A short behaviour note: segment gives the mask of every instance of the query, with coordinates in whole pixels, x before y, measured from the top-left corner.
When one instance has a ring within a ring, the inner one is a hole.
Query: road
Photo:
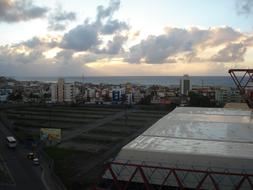
[[[6,185],[0,184],[0,189],[3,190],[37,190],[46,190],[46,189],[41,179],[42,170],[40,166],[37,166],[33,165],[32,161],[28,160],[26,157],[28,150],[24,149],[21,145],[18,145],[15,150],[14,148],[13,150],[8,148],[5,142],[5,137],[11,133],[0,123],[0,153],[3,158],[5,163],[9,169],[10,173],[14,180],[14,184]]]

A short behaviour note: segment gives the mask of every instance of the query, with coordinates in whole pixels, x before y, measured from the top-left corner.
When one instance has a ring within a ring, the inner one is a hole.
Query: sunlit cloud
[[[41,9],[42,13],[35,18],[45,18],[49,28],[47,35],[34,36],[29,39],[17,43],[0,46],[0,58],[1,74],[7,73],[11,71],[19,74],[22,72],[27,75],[37,73],[41,73],[41,75],[50,75],[54,73],[69,74],[70,70],[73,76],[85,71],[89,75],[179,75],[190,72],[193,75],[204,74],[202,75],[224,74],[228,68],[243,67],[250,67],[253,60],[253,34],[243,32],[230,26],[219,26],[207,27],[195,25],[188,25],[184,27],[162,26],[160,31],[152,35],[145,31],[131,27],[131,22],[119,19],[115,15],[120,9],[120,0],[111,0],[107,6],[98,6],[93,17],[87,18],[83,18],[83,21],[75,25],[70,28],[72,21],[76,21],[77,15],[75,12],[67,10],[63,8],[49,9],[43,6],[35,5],[31,0],[29,5],[26,0],[24,6],[18,13],[16,4],[11,4],[10,10],[15,10],[13,14],[19,13],[20,18],[16,16],[14,21],[1,21],[14,23],[20,21],[25,21],[36,17],[26,18],[24,14],[26,14],[34,8]],[[0,23],[4,13],[8,16],[6,11],[0,14]],[[3,2],[9,2],[11,1],[5,0]]]
[[[51,49],[47,51],[43,52],[43,56],[44,55],[46,59],[50,59],[55,57],[57,54],[58,53],[63,50],[59,49],[61,48],[56,47],[56,48]]]

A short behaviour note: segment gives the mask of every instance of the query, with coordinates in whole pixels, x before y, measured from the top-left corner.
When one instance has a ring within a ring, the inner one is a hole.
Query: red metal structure
[[[143,187],[140,189],[151,190],[158,189],[160,190],[164,189],[168,189],[168,185],[167,183],[172,176],[176,180],[178,189],[203,189],[203,184],[207,181],[211,182],[212,186],[208,189],[214,189],[216,190],[221,189],[220,184],[224,178],[230,178],[230,183],[231,188],[236,190],[241,189],[245,185],[247,185],[247,189],[253,189],[253,175],[245,172],[240,173],[230,172],[228,170],[222,171],[215,171],[209,168],[205,170],[201,170],[192,168],[193,169],[174,168],[159,166],[155,166],[140,164],[135,164],[116,162],[110,162],[105,165],[104,171],[104,175],[106,173],[111,179],[111,184],[107,187],[99,187],[96,185],[94,185],[93,190],[99,190],[110,189],[121,190],[134,189],[129,187],[134,178],[137,175],[141,177],[143,183],[139,184]],[[155,172],[161,171],[166,172],[166,175],[160,176],[164,179],[160,185],[154,185],[149,182]],[[123,169],[127,168],[132,171],[127,181],[123,181],[119,179],[120,173],[115,168],[115,166],[119,166]],[[189,174],[198,176],[195,187],[188,187],[184,182]],[[148,170],[153,172],[149,176],[146,172],[144,172]],[[101,181],[102,175],[99,181]],[[181,174],[184,173],[184,175]]]
[[[246,91],[249,90],[253,90],[253,85],[250,83],[253,82],[253,69],[231,69],[228,71],[233,80],[235,84],[239,90],[241,94],[250,108],[253,108],[253,103],[252,94],[251,94]],[[253,92],[253,91],[251,91],[251,93]]]

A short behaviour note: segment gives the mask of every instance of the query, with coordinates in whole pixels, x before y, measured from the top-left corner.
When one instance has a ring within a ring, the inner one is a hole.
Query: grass
[[[11,178],[8,173],[5,172],[0,169],[0,183],[9,184],[13,183],[13,182]]]
[[[73,189],[73,186],[77,183],[76,180],[76,174],[79,170],[81,166],[80,165],[80,161],[82,162],[81,163],[85,164],[85,160],[92,155],[85,152],[69,149],[54,147],[48,147],[44,149],[47,154],[54,160],[55,166],[54,170],[57,176],[58,175],[59,176],[68,189]]]
[[[24,140],[28,138],[33,138],[31,139],[38,140],[40,138],[40,134],[38,133],[34,134],[36,133],[29,133],[28,135],[28,132],[20,129],[18,127],[14,132],[16,137],[21,140]]]
[[[71,173],[72,173],[70,168],[71,158],[74,154],[75,156],[75,151],[73,150],[60,148],[52,147],[47,147],[46,149],[45,147],[45,152],[53,159],[55,164],[54,169],[56,174],[61,178],[63,183],[68,187],[72,185],[71,184],[69,181],[72,175]]]

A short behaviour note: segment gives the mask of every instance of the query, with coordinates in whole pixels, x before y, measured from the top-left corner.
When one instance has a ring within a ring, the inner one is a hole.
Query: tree
[[[13,101],[22,101],[23,100],[22,93],[20,92],[15,92],[11,93],[8,97],[8,100]]]
[[[140,100],[139,104],[144,105],[150,105],[151,103],[152,96],[150,95],[148,95],[144,97]]]
[[[190,106],[201,107],[211,107],[215,106],[210,102],[210,100],[207,96],[201,95],[203,94],[192,92],[193,91],[189,92],[190,101],[189,102]]]

